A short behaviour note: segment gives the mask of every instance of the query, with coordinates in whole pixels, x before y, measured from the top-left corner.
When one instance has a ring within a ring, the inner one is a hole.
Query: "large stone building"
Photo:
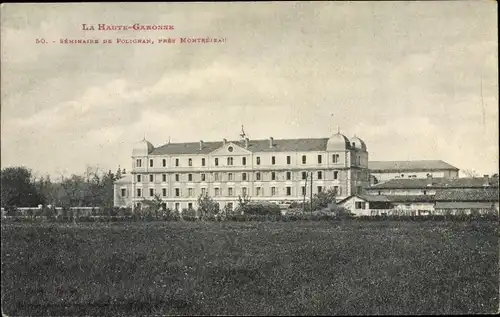
[[[143,140],[136,144],[132,152],[132,167],[131,174],[115,183],[115,206],[138,206],[145,199],[152,199],[155,195],[159,195],[167,208],[175,209],[196,208],[198,196],[207,194],[219,203],[220,207],[234,208],[238,202],[238,196],[249,196],[252,201],[284,202],[301,201],[313,194],[332,188],[336,191],[339,199],[358,193],[369,184],[368,155],[365,143],[357,137],[349,139],[339,132],[329,138],[283,139],[251,140],[243,136],[239,141],[224,140],[216,142],[168,143],[155,148],[149,141]]]

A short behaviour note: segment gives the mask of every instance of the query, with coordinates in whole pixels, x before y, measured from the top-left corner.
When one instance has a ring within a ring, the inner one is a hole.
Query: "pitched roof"
[[[437,201],[434,208],[437,210],[438,209],[493,209],[494,207],[494,203],[490,202],[459,202],[453,201],[447,202],[449,201],[443,202],[439,201],[438,203]]]
[[[373,172],[377,171],[382,172],[407,172],[416,171],[447,170],[459,170],[459,169],[441,160],[418,160],[416,161],[372,161],[368,162],[369,169]]]
[[[124,176],[118,180],[115,181],[114,184],[128,184],[132,183],[132,175],[130,174],[128,174]]]
[[[435,201],[499,201],[499,195],[498,188],[472,188],[467,189],[445,189],[437,191],[435,197]]]
[[[319,151],[326,151],[326,146],[329,138],[307,138],[303,139],[274,139],[272,149],[269,145],[269,140],[249,140],[247,150],[254,152],[296,152]],[[172,143],[166,144],[154,149],[150,154],[155,155],[182,154],[207,154],[223,146],[223,142],[203,142],[203,146],[200,151],[200,142],[180,143]],[[244,148],[245,148],[245,141],[226,141],[229,143],[233,143]]]
[[[370,202],[390,202],[390,200],[386,197],[383,195],[378,195],[358,194],[353,194],[337,202],[337,204],[339,204],[353,197],[357,197],[365,201]]]
[[[416,202],[414,203],[421,202],[435,202],[434,195],[384,195],[392,202],[405,202],[409,203]]]
[[[373,185],[366,189],[412,189],[439,188],[482,188],[484,183],[484,178],[458,178],[454,179],[442,178],[432,178],[432,186],[428,186],[430,180],[426,179],[411,178],[413,179],[404,179],[393,179],[386,182]],[[489,178],[489,182],[490,186],[498,188],[498,179]]]

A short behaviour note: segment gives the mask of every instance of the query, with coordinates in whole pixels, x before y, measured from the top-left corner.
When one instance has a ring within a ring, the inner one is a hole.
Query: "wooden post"
[[[307,180],[308,178],[306,174],[304,189],[303,198],[303,214],[305,214],[305,210],[306,198]]]
[[[311,211],[310,212],[312,217],[313,201],[313,173],[311,170],[310,175],[311,173],[310,190],[310,207]]]

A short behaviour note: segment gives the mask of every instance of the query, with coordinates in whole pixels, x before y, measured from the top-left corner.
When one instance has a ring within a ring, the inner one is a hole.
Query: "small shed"
[[[363,216],[380,215],[388,212],[392,210],[393,206],[391,202],[387,197],[379,195],[368,195],[356,194],[345,198],[337,203],[338,205],[343,207],[349,210],[353,213],[358,216]]]

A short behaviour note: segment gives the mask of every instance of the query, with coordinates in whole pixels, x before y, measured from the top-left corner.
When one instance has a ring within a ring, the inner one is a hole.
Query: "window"
[[[149,190],[149,196],[152,197],[154,196],[154,190],[155,189],[151,188]]]
[[[180,196],[180,190],[181,189],[177,188],[175,190],[175,196],[178,197]]]
[[[274,196],[276,195],[276,187],[271,187],[271,195]]]
[[[425,189],[423,192],[423,195],[426,195],[427,193]],[[380,196],[380,192],[379,190],[379,194]]]
[[[207,193],[207,189],[205,188],[201,188],[201,193],[204,197]]]
[[[190,157],[188,160],[188,166],[192,166],[192,160]]]
[[[322,162],[322,155],[318,155],[317,161],[318,159],[318,164],[321,164]]]
[[[139,187],[137,190],[137,197],[141,197],[142,195],[142,191]]]
[[[218,158],[215,158],[215,162],[214,160],[215,166],[217,166],[219,165],[219,161]]]
[[[228,181],[232,181],[233,179],[233,174],[232,173],[228,173]]]
[[[154,175],[150,174],[149,177],[149,181],[152,182],[154,181]]]
[[[291,172],[286,172],[286,180],[291,180]]]
[[[137,159],[136,162],[136,167],[142,167],[142,164],[141,159]]]
[[[220,197],[220,189],[218,188],[214,188],[214,196],[218,197],[219,195]]]
[[[175,160],[175,166],[177,166],[178,168],[179,164],[179,160],[177,157]]]
[[[175,174],[175,181],[178,182],[179,182],[179,177],[180,179],[179,174]]]
[[[215,172],[217,173],[214,173],[214,181],[218,181],[219,179],[219,173]]]
[[[180,204],[179,203],[175,203],[175,210],[179,210],[180,206]]]
[[[164,188],[162,190],[162,196],[165,197],[167,196],[167,190],[168,189]]]
[[[193,196],[193,191],[194,193],[193,188],[188,188],[188,196],[191,197]]]
[[[192,179],[192,174],[188,174],[188,181],[190,181],[191,182],[193,178]]]
[[[228,166],[232,166],[233,164],[233,157],[228,157],[227,160],[227,164]]]
[[[306,164],[306,155],[303,155],[302,158],[302,164]]]
[[[162,174],[162,182],[166,182],[166,177],[167,175],[166,174]]]
[[[276,180],[276,173],[275,172],[271,172],[271,180]]]
[[[322,173],[323,172],[319,171],[317,173],[317,179],[321,180],[322,178]]]
[[[206,162],[205,158],[202,158],[201,161],[202,166],[205,166]]]
[[[247,173],[242,173],[242,181],[247,181]]]
[[[381,195],[381,191],[378,191],[378,195]],[[426,194],[425,190],[424,192],[424,196]]]
[[[260,181],[261,180],[261,176],[260,172],[256,172],[256,180]]]
[[[230,187],[228,189],[228,196],[233,196],[233,189],[234,188]]]
[[[204,181],[202,182],[206,181],[206,176],[203,172],[201,175],[201,181]]]
[[[287,164],[291,164],[291,156],[287,156]]]
[[[363,202],[355,202],[355,209],[365,209],[365,204],[367,203]]]
[[[123,188],[121,190],[121,196],[124,197],[126,196],[126,190],[127,189]]]
[[[302,180],[308,179],[307,178],[307,172],[302,172]]]
[[[341,193],[340,194],[340,190],[339,186],[334,186],[334,192],[336,195],[340,195]]]
[[[286,194],[287,196],[291,196],[291,187],[287,186],[289,187],[286,187]]]
[[[302,188],[302,194],[303,196],[306,195],[306,187],[304,186],[300,187]]]
[[[149,162],[149,166],[152,167],[153,167],[153,159],[150,159]]]
[[[317,193],[321,193],[322,191],[322,186],[317,186]]]
[[[260,157],[256,157],[256,164],[259,165],[260,165]]]
[[[188,209],[193,209],[193,203],[188,203]]]
[[[333,154],[332,157],[332,163],[338,163],[339,161],[339,154]]]
[[[260,196],[261,194],[261,187],[256,187],[256,196]]]
[[[338,179],[338,171],[334,171],[333,173],[333,177],[335,180]]]
[[[137,182],[141,182],[141,175],[137,175]]]
[[[242,157],[242,165],[245,166],[246,166],[246,157]]]
[[[242,187],[242,194],[243,196],[247,195],[247,188],[246,187]]]
[[[166,159],[163,159],[162,162],[162,166],[165,167],[166,167]]]
[[[276,156],[272,156],[271,161],[272,165],[275,165],[276,162],[275,157]]]
[[[227,207],[229,210],[233,210],[233,202],[232,204],[231,202],[227,204]]]

